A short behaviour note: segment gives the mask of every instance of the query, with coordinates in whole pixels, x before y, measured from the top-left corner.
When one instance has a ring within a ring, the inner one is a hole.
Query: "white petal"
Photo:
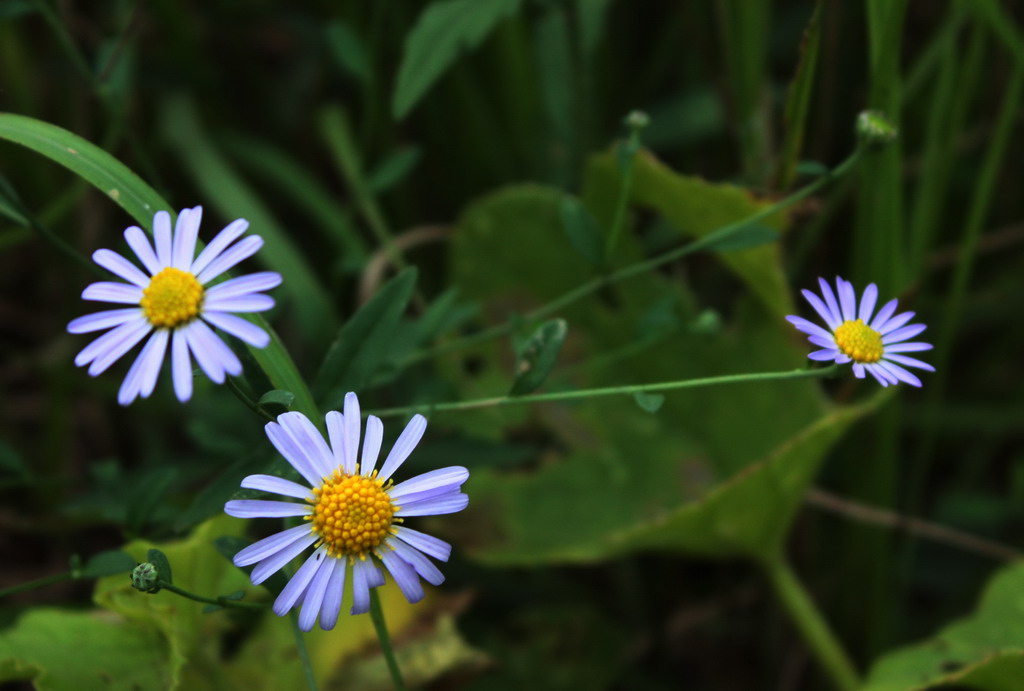
[[[877,302],[878,292],[877,285],[871,282],[865,289],[862,295],[860,306],[857,316],[866,324],[870,323],[871,315]]]
[[[192,264],[190,272],[194,275],[198,275],[215,259],[221,254],[225,248],[247,230],[249,223],[244,219],[237,219],[220,231],[204,249]]]
[[[347,567],[347,557],[342,557],[336,564],[327,586],[320,614],[320,625],[323,630],[332,630],[337,621],[343,597]]]
[[[149,324],[139,312],[135,317],[106,333],[98,337],[79,352],[74,361],[75,365],[81,367],[93,361],[102,354],[108,352],[126,339],[132,337],[135,332],[141,329],[144,331],[149,329]]]
[[[299,617],[299,626],[300,630],[308,632],[314,627],[322,606],[326,592],[335,570],[339,564],[339,560],[329,556],[326,561],[320,568],[307,588],[303,601]]]
[[[211,329],[201,320],[197,320],[186,326],[186,334],[191,351],[202,369],[212,381],[219,384],[223,383],[225,373],[235,376],[241,373],[242,367],[237,357]]]
[[[384,463],[377,477],[382,480],[388,480],[412,452],[424,434],[427,424],[426,420],[422,415],[416,414],[409,422],[392,448]]]
[[[445,578],[442,572],[421,552],[399,540],[393,538],[386,541],[401,558],[414,568],[417,574],[432,585],[439,585],[444,582]]]
[[[168,211],[160,211],[155,214],[153,224],[153,232],[155,243],[157,259],[161,267],[167,267],[171,266],[172,260],[172,243],[171,220]]]
[[[172,335],[172,377],[176,396],[180,402],[185,402],[190,399],[193,388],[193,376],[191,360],[186,336],[183,330],[177,328]]]
[[[381,550],[380,558],[394,578],[396,583],[406,598],[411,603],[416,603],[423,599],[425,594],[419,578],[413,567],[404,560],[394,550]]]
[[[248,344],[258,348],[265,348],[270,343],[270,336],[265,330],[243,318],[225,312],[209,311],[204,311],[203,318],[211,324]]]
[[[361,419],[359,402],[355,393],[350,392],[345,395],[343,416],[344,432],[343,438],[345,462],[345,472],[354,473],[358,455]]]
[[[432,557],[441,561],[448,561],[452,548],[450,544],[438,538],[404,526],[396,526],[396,536],[406,543],[420,551]]]
[[[333,464],[333,454],[320,433],[309,419],[303,413],[293,411],[282,414],[276,419],[283,429],[291,436],[303,455],[311,464],[320,476],[317,485],[321,484],[322,479],[331,475],[335,468]]]
[[[231,279],[212,287],[206,291],[207,299],[235,297],[263,291],[277,287],[282,281],[280,274],[275,272],[258,272]]]
[[[127,228],[124,235],[127,242],[130,247],[146,269],[152,276],[160,272],[164,267],[160,265],[151,243],[143,230],[137,226],[132,226]]]
[[[284,616],[294,605],[298,599],[304,592],[317,573],[328,560],[326,546],[321,546],[312,554],[306,560],[287,584],[276,599],[272,608],[276,615]]]
[[[328,431],[328,437],[330,445],[332,449],[335,467],[340,467],[346,473],[350,474],[354,472],[354,461],[351,465],[351,470],[345,457],[344,440],[344,417],[339,411],[329,411],[325,417],[326,426]]]
[[[194,256],[195,248],[202,215],[202,207],[198,206],[191,209],[183,209],[178,216],[174,234],[172,266],[184,271],[188,271]]]
[[[309,488],[283,478],[264,474],[254,474],[243,479],[240,487],[258,490],[305,500],[313,497],[313,494]]]
[[[374,469],[382,445],[383,429],[382,421],[377,417],[372,415],[367,417],[365,437],[363,441],[363,446],[360,467],[361,473],[365,476],[370,476]]]
[[[209,296],[204,302],[204,309],[226,312],[259,312],[271,309],[275,304],[274,299],[269,296],[261,294],[249,294],[240,296],[226,297],[219,297]]]
[[[242,567],[259,562],[279,552],[303,537],[309,537],[311,533],[309,525],[305,524],[282,531],[263,539],[240,550],[233,558],[233,563],[237,566]]]
[[[197,277],[200,283],[205,284],[254,254],[263,246],[262,237],[253,235],[245,238],[223,252],[206,267]]]
[[[466,468],[459,466],[452,466],[424,473],[401,483],[392,488],[388,493],[394,501],[410,495],[446,488],[453,490],[461,486],[469,477],[469,472]]]
[[[119,254],[108,249],[99,249],[94,252],[92,257],[95,262],[118,276],[141,288],[145,288],[149,285],[150,279],[144,273],[128,260]]]
[[[224,511],[229,515],[239,518],[288,517],[310,515],[313,511],[312,507],[307,504],[269,500],[241,499],[243,500],[233,500],[226,502]]]
[[[318,534],[310,532],[305,536],[298,539],[267,558],[259,562],[250,574],[251,581],[254,585],[258,585],[274,574],[309,546],[316,542],[319,538]]]
[[[145,337],[152,329],[151,325],[143,319],[137,322],[130,322],[107,333],[97,341],[116,333],[121,329],[126,329],[118,341],[110,343],[108,348],[104,352],[98,353],[88,369],[89,376],[96,376],[106,370]]]
[[[307,481],[311,487],[318,487],[322,481],[321,475],[288,433],[277,422],[270,422],[265,425],[265,431],[269,439],[278,451]]]
[[[105,281],[91,284],[84,290],[81,297],[86,300],[100,301],[127,304],[139,304],[143,296],[142,289],[135,285]]]
[[[463,510],[468,504],[468,495],[460,492],[453,492],[424,500],[411,503],[400,508],[394,515],[400,517],[438,515],[453,513]]]
[[[125,308],[121,309],[103,311],[79,317],[69,323],[67,329],[69,333],[87,333],[119,326],[129,321],[133,318],[141,315],[141,310],[137,308]]]

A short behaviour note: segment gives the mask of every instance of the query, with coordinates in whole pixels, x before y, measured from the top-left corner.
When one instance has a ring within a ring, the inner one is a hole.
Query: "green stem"
[[[517,396],[502,396],[453,402],[397,407],[373,411],[374,416],[383,417],[401,416],[418,412],[433,413],[437,412],[465,410],[506,405],[570,400],[606,396],[666,391],[726,384],[811,378],[821,378],[833,376],[844,365],[834,364],[820,369],[800,369],[788,371],[738,374],[646,384],[587,389]]]
[[[73,578],[71,571],[58,574],[51,575],[39,579],[0,590],[0,598],[19,593],[40,588],[69,579]]]
[[[297,649],[303,668],[307,686],[310,691],[317,691],[317,685],[310,657],[305,642],[303,633],[299,627],[296,611],[293,609],[289,615],[291,626],[296,642]]]
[[[405,687],[401,672],[394,654],[377,590],[375,588],[370,590],[370,615],[377,633],[384,656],[396,691],[404,691]]]
[[[634,164],[634,158],[640,146],[640,132],[648,123],[647,116],[640,112],[636,111],[628,115],[625,122],[630,129],[629,139],[620,150],[622,171],[621,184],[612,222],[606,244],[605,251],[605,264],[609,263],[612,255],[622,233],[625,222],[626,209],[631,195]]]
[[[226,386],[245,406],[258,415],[271,422],[275,421],[275,417],[271,414],[256,401],[251,398],[238,384],[231,375],[224,378]]]
[[[857,672],[845,651],[835,637],[821,613],[784,557],[780,555],[760,563],[779,600],[836,689],[843,691],[856,691],[860,686]]]
[[[654,269],[719,243],[743,229],[763,219],[777,214],[818,191],[833,181],[846,175],[856,164],[860,158],[862,149],[858,149],[831,172],[820,177],[802,189],[754,214],[722,227],[689,244],[653,258],[632,264],[609,274],[595,278],[571,290],[530,312],[525,317],[526,321],[542,319],[607,286]],[[401,364],[409,365],[440,355],[470,347],[482,342],[511,333],[518,321],[509,320],[503,324],[494,326],[452,341],[432,349],[414,353]]]
[[[191,600],[205,604],[215,605],[227,608],[232,607],[242,609],[255,609],[262,610],[266,609],[266,605],[258,603],[245,602],[229,599],[224,597],[210,598],[192,593],[167,582],[160,580],[158,584],[161,590],[165,590],[176,594]]]

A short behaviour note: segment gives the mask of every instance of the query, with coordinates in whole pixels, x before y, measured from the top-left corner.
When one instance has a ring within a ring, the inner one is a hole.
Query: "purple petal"
[[[869,325],[873,330],[878,331],[880,325],[884,324],[895,311],[898,305],[898,299],[892,299],[881,308]]]
[[[123,308],[125,309],[108,310],[81,316],[71,321],[67,327],[67,332],[76,334],[88,333],[119,326],[142,314],[140,308]]]
[[[309,488],[286,479],[264,474],[254,474],[243,479],[240,486],[244,488],[253,489],[272,493],[304,500],[312,498],[313,494]]]
[[[883,344],[887,346],[891,344],[895,344],[916,336],[925,330],[927,326],[923,324],[914,324],[897,329],[887,334],[882,340]]]
[[[184,209],[179,213],[176,224],[174,236],[172,266],[184,271],[188,271],[194,255],[202,214],[202,206],[197,206],[191,209]]]
[[[237,219],[221,230],[199,255],[191,266],[191,273],[198,276],[214,260],[223,252],[226,247],[246,231],[249,224],[245,219]]]
[[[813,344],[818,346],[820,348],[824,348],[839,352],[838,347],[833,338],[828,338],[828,339],[813,335],[808,335],[808,341]]]
[[[444,582],[445,578],[442,572],[425,556],[417,550],[396,539],[390,539],[386,542],[402,559],[415,569],[416,573],[429,583],[436,586]]]
[[[870,318],[876,304],[878,295],[878,290],[876,284],[870,283],[865,289],[862,295],[860,306],[857,316],[860,319],[866,324],[870,324]]]
[[[141,288],[146,288],[150,282],[150,278],[128,260],[119,254],[108,249],[99,249],[92,254],[94,262],[118,276]]]
[[[277,287],[282,281],[280,274],[275,272],[258,272],[231,279],[210,288],[206,293],[208,298],[222,298],[237,297],[267,290]]]
[[[856,319],[856,295],[851,283],[839,277],[836,278],[837,285],[842,314],[844,321],[852,321]]]
[[[260,236],[250,235],[226,250],[210,263],[197,277],[201,284],[205,284],[254,254],[262,247],[263,241]]]
[[[172,258],[172,243],[171,220],[168,211],[159,211],[154,215],[153,228],[157,259],[161,267],[167,267],[171,266]]]
[[[293,439],[303,455],[310,463],[320,476],[317,485],[322,484],[322,479],[331,475],[335,469],[333,465],[333,454],[320,433],[308,418],[300,412],[291,411],[278,416],[277,421]]]
[[[276,554],[285,548],[304,537],[314,536],[314,540],[318,537],[311,533],[309,524],[303,524],[277,533],[250,545],[237,552],[233,559],[233,563],[238,567],[242,567],[256,563]]]
[[[142,289],[136,285],[113,282],[102,281],[88,285],[82,294],[81,299],[126,304],[139,304],[143,296]]]
[[[875,330],[884,336],[889,333],[898,329],[912,319],[915,314],[914,312],[904,312],[888,320],[878,328]]]
[[[340,561],[333,557],[327,557],[326,561],[317,572],[306,590],[299,617],[299,626],[300,630],[307,632],[313,628],[320,613],[322,603],[323,603],[327,588]]]
[[[895,362],[900,364],[925,370],[925,371],[934,372],[935,368],[931,365],[920,360],[913,358],[890,353],[885,353],[884,360]]]
[[[374,469],[380,450],[382,444],[383,430],[383,423],[378,417],[370,415],[367,419],[360,466],[361,473],[366,476],[370,476]]]
[[[885,387],[889,386],[891,382],[889,380],[890,375],[875,364],[865,365],[865,370],[875,378],[881,386]]]
[[[817,295],[805,289],[801,291],[805,298],[831,329],[837,328],[841,322],[839,319],[833,316],[830,310],[821,300]]]
[[[294,542],[284,547],[272,555],[259,562],[250,574],[251,580],[254,585],[258,585],[278,571],[286,564],[319,539],[319,534],[309,532],[305,537],[301,537]]]
[[[461,486],[469,478],[469,472],[466,468],[459,466],[453,466],[424,473],[401,483],[392,488],[388,493],[393,500],[399,500],[410,495],[436,490],[443,490],[452,491]]]
[[[203,318],[211,324],[248,344],[258,348],[265,348],[270,343],[270,336],[265,330],[243,318],[225,312],[209,311],[204,311]]]
[[[420,551],[432,557],[441,561],[448,561],[452,548],[450,544],[438,538],[404,526],[398,526],[395,528],[397,537],[406,543]]]
[[[422,415],[416,414],[409,422],[392,448],[385,461],[378,475],[378,479],[385,480],[389,479],[413,451],[425,432],[427,421]]]
[[[163,268],[160,264],[154,251],[144,231],[137,226],[132,226],[127,228],[124,234],[126,240],[129,246],[146,269],[152,275],[159,273]]]
[[[355,467],[355,458],[350,463],[345,453],[345,444],[344,440],[345,432],[344,417],[339,411],[329,411],[325,417],[329,440],[333,454],[335,467],[340,467],[346,473],[350,474],[354,473]]]
[[[139,329],[149,330],[149,323],[137,310],[134,318],[98,337],[79,352],[74,361],[76,366],[83,366],[91,362],[102,353],[109,350]]]
[[[149,339],[131,367],[119,391],[118,401],[121,406],[128,406],[138,395],[145,399],[152,393],[165,355],[170,334],[166,329],[159,329]]]
[[[821,294],[827,306],[829,311],[833,316],[837,325],[843,321],[842,314],[834,293],[830,284],[822,278],[819,277],[819,286],[821,290]]]
[[[348,392],[345,397],[344,402],[343,425],[343,438],[345,465],[345,472],[350,474],[355,472],[358,455],[360,436],[361,416],[358,398],[354,392]]]
[[[403,506],[393,515],[400,517],[438,515],[453,513],[463,510],[468,504],[468,495],[460,492],[451,493],[412,503]]]
[[[854,363],[852,367],[854,373],[857,378],[861,379],[865,378],[865,366],[861,363]]]
[[[826,339],[832,340],[832,334],[825,329],[809,321],[798,316],[790,315],[785,318],[796,328],[806,334]]]
[[[204,301],[204,308],[217,311],[243,313],[261,312],[271,309],[275,303],[274,299],[268,296],[260,294],[249,294],[247,295],[230,297],[210,296]]]
[[[212,381],[219,384],[223,383],[225,373],[235,376],[239,375],[243,369],[237,357],[217,335],[201,320],[195,320],[186,327],[186,334],[191,351],[202,369]]]
[[[310,505],[290,502],[267,500],[245,499],[241,500],[232,500],[227,502],[224,509],[227,514],[239,518],[288,517],[310,515],[313,509]]]
[[[277,422],[270,422],[265,425],[265,431],[270,441],[282,456],[307,480],[311,487],[318,487],[322,482],[322,477],[310,459],[308,459],[292,437]]]
[[[814,351],[808,354],[808,358],[817,361],[834,361],[839,353],[839,351],[832,349],[821,349],[823,350]]]
[[[932,344],[923,342],[911,342],[907,343],[897,343],[885,346],[885,354],[892,353],[923,351],[931,350],[934,346]]]
[[[353,559],[353,572],[352,576],[353,598],[353,605],[351,609],[351,614],[355,615],[365,613],[369,611],[370,602],[369,587],[369,579],[376,576],[370,572],[376,569],[368,560]]]
[[[138,322],[130,322],[107,333],[97,341],[116,333],[121,329],[125,329],[118,341],[109,343],[107,348],[104,352],[98,353],[88,369],[89,376],[97,376],[108,368],[141,341],[153,329],[147,321],[142,320]]]
[[[918,377],[902,367],[892,362],[885,360],[881,360],[878,364],[880,368],[890,373],[898,379],[911,385],[917,387],[921,387],[922,383]]]
[[[322,546],[312,553],[306,560],[287,584],[276,599],[272,608],[277,616],[284,616],[291,609],[321,568],[328,560],[326,546]]]
[[[187,339],[183,330],[176,329],[172,338],[172,377],[175,393],[180,402],[185,402],[190,399],[193,387],[193,377],[191,361],[189,354]]]
[[[330,630],[334,628],[338,618],[343,597],[347,565],[347,557],[342,557],[336,564],[327,586],[320,614],[320,625],[323,630]]]
[[[410,603],[416,603],[423,599],[425,594],[419,578],[415,570],[394,551],[388,550],[383,550],[379,556],[386,567],[392,575],[403,594]]]

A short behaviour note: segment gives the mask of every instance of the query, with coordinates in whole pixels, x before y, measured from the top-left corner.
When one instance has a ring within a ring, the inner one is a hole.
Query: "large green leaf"
[[[502,18],[517,12],[521,0],[442,0],[426,7],[407,37],[392,102],[392,111],[396,118],[404,117],[440,76],[450,67],[461,52],[479,44]]]
[[[930,639],[887,654],[875,663],[871,669],[863,691],[914,691],[944,687],[968,688],[980,691],[1018,691],[1024,679],[1024,563],[1018,563],[1002,569],[990,581],[974,614],[944,628]]]
[[[633,170],[632,200],[635,204],[653,209],[663,215],[679,232],[688,237],[701,238],[724,226],[759,212],[772,202],[758,200],[747,190],[730,184],[712,183],[699,177],[680,174],[667,167],[647,151],[640,151],[634,159]],[[763,245],[738,251],[727,251],[719,254],[722,262],[746,282],[752,291],[771,312],[780,317],[792,313],[794,309],[779,258],[778,245]],[[588,168],[583,196],[585,201],[606,224],[610,222],[616,191],[621,183],[615,156],[607,153],[593,157]],[[779,230],[785,226],[785,218],[780,215],[764,219],[758,223]]]

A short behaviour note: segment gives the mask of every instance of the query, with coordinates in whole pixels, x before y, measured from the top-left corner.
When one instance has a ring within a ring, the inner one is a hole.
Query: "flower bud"
[[[155,593],[160,590],[159,581],[159,573],[157,567],[148,561],[137,565],[131,573],[131,579],[132,587],[140,591],[151,593]]]
[[[871,110],[861,111],[858,116],[856,124],[856,132],[861,143],[871,148],[883,148],[896,140],[898,136],[898,130],[892,122],[881,111]]]

